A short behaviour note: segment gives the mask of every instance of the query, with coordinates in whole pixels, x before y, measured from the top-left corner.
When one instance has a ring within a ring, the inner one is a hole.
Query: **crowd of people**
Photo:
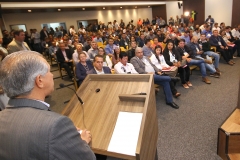
[[[233,66],[235,63],[233,59],[240,56],[240,25],[232,27],[226,25],[222,22],[219,26],[210,15],[201,25],[195,24],[191,17],[177,16],[176,19],[170,18],[168,25],[162,17],[156,17],[150,22],[148,18],[143,20],[140,17],[135,24],[133,20],[126,25],[123,20],[110,22],[106,25],[102,23],[90,25],[85,28],[82,24],[77,31],[72,24],[68,31],[61,26],[54,29],[45,27],[39,32],[35,29],[31,29],[29,33],[22,30],[14,30],[9,33],[6,29],[2,31],[3,37],[0,41],[1,46],[0,49],[0,87],[0,97],[4,90],[9,98],[10,97],[7,108],[0,107],[0,118],[0,127],[1,129],[0,134],[3,138],[0,141],[2,145],[1,150],[4,154],[0,154],[0,159],[17,159],[21,156],[23,160],[32,157],[40,159],[77,159],[80,157],[83,159],[97,159],[88,144],[91,140],[91,132],[83,129],[80,136],[72,122],[68,118],[49,111],[49,104],[43,101],[54,89],[53,75],[50,71],[50,66],[46,60],[39,54],[45,54],[51,58],[55,58],[61,67],[65,69],[70,79],[73,79],[73,64],[76,68],[75,73],[80,86],[87,74],[152,74],[154,78],[154,83],[162,86],[166,99],[166,104],[176,109],[180,108],[177,104],[173,102],[173,97],[178,97],[182,94],[177,91],[176,84],[179,80],[186,90],[195,84],[190,81],[191,77],[190,73],[191,67],[195,65],[199,67],[203,82],[210,84],[211,82],[208,76],[218,78],[222,75],[219,66],[219,60],[221,55],[227,64]],[[36,134],[32,134],[37,132],[39,140],[36,143]],[[106,160],[106,156],[96,155],[101,158]],[[14,153],[6,154],[10,149]],[[21,147],[15,148],[21,144]],[[23,127],[27,125],[27,129]]]
[[[171,17],[168,25],[162,17],[156,17],[150,22],[148,18],[146,20],[139,18],[135,24],[132,19],[126,26],[122,18],[119,23],[115,20],[106,25],[100,21],[99,24],[90,24],[85,27],[82,24],[77,31],[72,24],[68,31],[61,26],[54,29],[45,27],[39,32],[35,29],[31,29],[30,33],[19,30],[11,31],[10,34],[6,30],[2,31],[3,35],[2,47],[6,55],[21,50],[33,50],[38,52],[55,58],[66,71],[71,80],[74,74],[72,72],[73,65],[76,66],[76,76],[80,86],[87,74],[123,73],[130,74],[153,74],[155,83],[163,86],[167,104],[174,108],[179,108],[179,106],[173,102],[172,97],[178,97],[181,95],[177,90],[175,86],[179,79],[183,87],[187,89],[193,85],[190,79],[191,66],[199,66],[203,82],[210,84],[211,82],[208,76],[218,78],[222,75],[219,66],[219,60],[221,55],[228,65],[233,66],[235,63],[233,59],[240,56],[240,25],[232,27],[226,25],[222,22],[219,26],[210,15],[202,25],[194,24],[193,18],[181,16],[177,16],[175,20]],[[180,78],[176,77],[177,72]],[[176,74],[172,74],[174,70]]]

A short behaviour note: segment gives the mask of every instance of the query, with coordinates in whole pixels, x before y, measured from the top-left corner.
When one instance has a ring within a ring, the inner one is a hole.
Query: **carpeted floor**
[[[158,123],[159,133],[157,150],[158,148],[158,160],[218,160],[222,159],[217,154],[217,134],[218,128],[233,110],[236,106],[237,102],[239,80],[240,58],[238,58],[233,60],[237,63],[233,66],[228,66],[221,58],[219,68],[222,72],[221,78],[214,78],[210,77],[212,84],[205,84],[201,79],[200,71],[194,70],[190,78],[193,85],[190,89],[185,89],[178,83],[176,89],[182,94],[179,98],[173,100],[181,107],[177,110],[165,105],[164,95],[161,89],[156,96]],[[50,104],[53,111],[60,113],[66,105],[66,101],[70,100],[74,93],[67,88],[58,89],[60,83],[64,83],[66,85],[73,83],[66,76],[63,80],[59,78],[59,73],[56,66],[51,67],[55,78],[54,81],[56,90],[45,100]],[[73,85],[68,86],[74,89]]]

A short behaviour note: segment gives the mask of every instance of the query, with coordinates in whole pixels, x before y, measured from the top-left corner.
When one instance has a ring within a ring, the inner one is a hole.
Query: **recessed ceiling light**
[[[147,7],[150,8],[150,6]]]
[[[32,12],[32,10],[28,10],[28,12]]]
[[[61,11],[61,9],[58,9],[58,11]]]
[[[122,8],[121,6],[120,8]]]
[[[105,9],[105,7],[102,8]]]
[[[82,10],[85,10],[85,8],[82,8]]]

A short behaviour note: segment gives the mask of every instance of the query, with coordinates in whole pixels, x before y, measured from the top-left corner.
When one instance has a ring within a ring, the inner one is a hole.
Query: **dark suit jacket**
[[[87,75],[87,72],[83,65],[80,63],[79,62],[76,66],[76,75],[79,81],[83,81]],[[91,61],[86,61],[87,67],[88,65],[89,70],[92,70],[94,68]]]
[[[186,51],[189,55],[188,59],[189,58],[193,58],[194,60],[195,56],[193,54],[192,50],[186,45],[185,44],[184,49],[184,50],[182,49],[179,47],[176,48],[176,49],[182,58],[183,55],[184,57],[184,51],[185,50],[185,53]]]
[[[72,122],[68,117],[49,111],[47,106],[41,102],[35,100],[27,99],[10,99],[9,104],[6,109],[0,112],[0,160],[6,160],[10,159],[14,160],[18,159],[19,160],[35,159],[42,160],[53,160],[57,159],[62,160],[96,160],[95,156],[86,142],[81,139],[80,136]]]
[[[65,62],[65,59],[60,48],[59,48],[56,53],[57,58],[58,62],[63,63]],[[72,54],[70,49],[65,49],[66,54],[68,59],[71,60],[72,58]]]
[[[170,60],[170,56],[168,51],[166,48],[163,53],[164,58],[166,62],[169,66],[173,66],[173,64]],[[175,55],[175,59],[178,61],[181,61],[182,59],[179,53],[175,48],[173,51],[173,55]]]
[[[147,74],[147,72],[145,70],[145,64],[141,61],[143,60],[141,60],[137,57],[136,56],[132,58],[131,59],[130,61],[131,63],[134,67],[136,71],[140,74]],[[150,63],[153,68],[154,68],[155,72],[159,72],[160,70],[153,64],[152,63],[148,58],[146,58],[149,63]]]
[[[40,39],[43,41],[45,41],[46,36],[43,29],[40,31]],[[48,36],[49,34],[46,30],[47,34]]]
[[[111,69],[110,71],[109,67],[107,67],[103,66],[103,70],[105,74],[111,74]],[[86,73],[88,74],[97,74],[96,70],[95,69],[94,67],[92,70],[91,68],[91,70]]]
[[[220,47],[218,43],[219,40],[223,46],[226,47],[227,45],[221,36],[214,37],[216,36],[212,35],[209,39],[209,44],[210,42],[211,46]]]

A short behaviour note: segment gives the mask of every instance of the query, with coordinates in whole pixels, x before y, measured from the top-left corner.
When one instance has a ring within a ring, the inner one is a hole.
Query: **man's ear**
[[[42,76],[40,75],[38,75],[35,80],[35,83],[38,88],[43,88],[44,84],[43,86]]]

